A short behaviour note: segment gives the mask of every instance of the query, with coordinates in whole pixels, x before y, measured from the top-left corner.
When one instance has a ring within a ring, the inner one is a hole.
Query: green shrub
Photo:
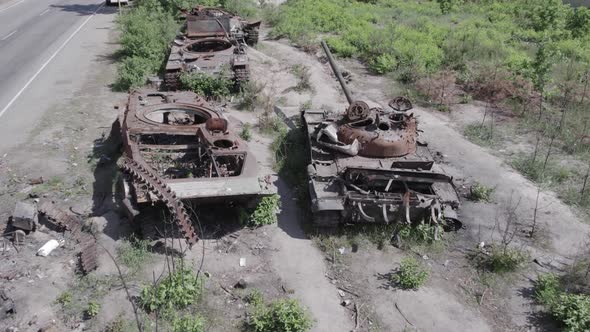
[[[67,307],[71,305],[72,301],[72,293],[68,291],[64,291],[64,292],[60,294],[60,295],[55,301],[55,302],[63,307]]]
[[[400,266],[396,272],[392,277],[392,281],[396,283],[400,288],[405,289],[417,289],[423,285],[427,281],[429,274],[427,270],[414,258],[410,257],[411,258],[406,258],[401,261]]]
[[[368,67],[374,72],[379,74],[383,74],[388,73],[394,71],[397,67],[397,61],[393,55],[389,54],[382,54],[370,61]]]
[[[539,278],[535,281],[534,294],[535,300],[542,304],[547,306],[552,307],[554,303],[558,300],[561,290],[560,282],[558,276],[554,274],[547,274],[537,277]]]
[[[264,299],[262,293],[257,289],[253,289],[249,294],[244,297],[244,299],[247,303],[252,305],[255,306],[259,306],[264,304]]]
[[[342,39],[338,37],[327,37],[325,40],[329,47],[332,52],[342,57],[350,57],[354,55],[358,52],[357,48],[353,45]]]
[[[201,332],[205,331],[205,319],[199,315],[194,316],[187,316],[180,318],[175,318],[172,323],[172,332]]]
[[[175,271],[167,276],[156,285],[150,285],[143,288],[140,295],[139,301],[141,305],[146,311],[151,312],[159,310],[172,310],[185,308],[195,302],[202,292],[202,281],[196,277],[190,269],[186,268]]]
[[[245,123],[239,135],[240,135],[241,138],[246,141],[250,141],[252,138],[251,126],[249,123]]]
[[[529,255],[524,251],[506,247],[508,248],[503,249],[497,248],[493,248],[489,254],[484,257],[486,257],[485,264],[487,265],[491,272],[502,273],[514,271],[523,266],[527,259]]]
[[[255,309],[248,325],[251,331],[258,332],[273,332],[277,331],[288,332],[302,332],[309,331],[312,325],[312,321],[305,309],[301,306],[297,300],[293,299],[283,299],[272,302],[269,306],[258,305]]]
[[[94,301],[90,301],[92,302],[89,302],[87,308],[85,312],[88,317],[92,318],[98,315],[98,314],[100,310],[100,304]]]
[[[208,97],[219,98],[227,96],[231,93],[231,89],[233,85],[232,81],[225,74],[211,75],[199,72],[195,73],[188,73],[186,72],[181,74],[180,79],[183,88],[194,92],[199,95]]]
[[[477,182],[475,182],[470,188],[470,196],[469,198],[474,201],[478,201],[490,202],[491,200],[491,196],[495,189],[486,186]]]
[[[260,227],[260,226],[273,224],[277,222],[277,213],[280,207],[280,200],[279,196],[275,194],[275,195],[263,197],[252,214],[249,216],[248,220],[247,225],[253,227]]]
[[[402,240],[406,240],[414,242],[421,244],[429,244],[442,239],[444,235],[444,230],[442,224],[436,224],[428,222],[421,222],[416,225],[404,223],[400,223],[397,227],[399,226],[398,235]]]

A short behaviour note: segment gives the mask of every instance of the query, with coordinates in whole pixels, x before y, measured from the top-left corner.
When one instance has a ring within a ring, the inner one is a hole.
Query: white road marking
[[[15,30],[13,31],[7,35],[5,36],[1,39],[0,40],[3,41],[7,39],[18,31],[19,30]]]
[[[37,77],[45,68],[57,55],[73,38],[97,13],[104,5],[104,3],[102,3],[89,17],[85,19],[81,25],[69,36],[51,56],[37,71],[26,83],[19,91],[0,112],[0,116],[1,118],[4,114],[20,96],[26,89]]]
[[[15,3],[4,8],[2,8],[0,9],[0,13],[13,7],[25,1],[26,0],[19,0],[19,1]]]
[[[48,8],[46,10],[42,12],[39,16],[42,16],[51,10]]]

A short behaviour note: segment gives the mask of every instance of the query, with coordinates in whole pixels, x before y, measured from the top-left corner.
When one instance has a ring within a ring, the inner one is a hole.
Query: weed
[[[125,242],[121,247],[117,248],[117,255],[121,263],[131,269],[131,271],[135,272],[139,271],[142,267],[150,258],[150,252],[149,241],[143,239],[139,239],[135,236],[131,236],[128,242]]]
[[[297,300],[293,299],[283,299],[272,302],[267,306],[260,305],[256,306],[251,316],[251,320],[248,324],[250,331],[259,332],[285,331],[286,332],[302,332],[309,331],[312,325],[312,321],[305,309],[301,306]]]
[[[188,73],[186,72],[181,74],[180,79],[183,88],[194,92],[198,94],[217,99],[227,96],[231,93],[231,89],[233,84],[226,74],[210,75],[201,72],[193,73]]]
[[[491,251],[479,252],[471,256],[472,259],[477,266],[488,271],[501,274],[515,271],[522,267],[529,257],[528,252],[506,246],[503,248],[498,248],[492,245]]]
[[[307,173],[308,151],[304,132],[300,128],[288,130],[281,130],[271,145],[271,150],[274,156],[274,163],[273,168],[293,188],[294,194],[300,204],[304,204],[308,201],[307,178]]]
[[[55,302],[63,307],[69,307],[72,303],[72,293],[68,291],[64,291],[55,301]]]
[[[475,182],[470,188],[470,194],[469,198],[474,201],[481,202],[479,201],[490,202],[491,200],[491,196],[496,188],[491,188],[479,183],[480,182]]]
[[[275,195],[263,197],[252,214],[251,214],[247,220],[247,225],[251,227],[260,227],[264,225],[268,225],[273,224],[277,222],[277,213],[280,208],[280,199],[278,195],[274,194]]]
[[[312,102],[313,101],[309,100],[308,101],[301,103],[299,107],[299,111],[302,112],[310,110],[312,107]]]
[[[262,293],[257,289],[253,289],[250,293],[245,296],[244,299],[248,304],[255,306],[259,306],[264,304],[264,299]]]
[[[293,89],[298,92],[309,91],[313,91],[313,87],[310,80],[311,78],[311,73],[309,67],[300,64],[296,64],[291,67],[290,72],[295,76],[297,80],[297,84]]]
[[[550,162],[545,163],[540,157],[534,159],[527,155],[520,154],[512,162],[512,166],[530,180],[540,184],[557,185],[563,183],[571,177],[573,176],[572,172],[567,168],[556,163]]]
[[[179,318],[175,318],[172,323],[172,332],[201,332],[205,331],[205,319],[198,315],[196,316],[187,316]]]
[[[246,141],[250,141],[252,138],[251,126],[249,123],[245,123],[239,135],[240,135],[241,138]]]
[[[96,317],[98,314],[100,310],[100,304],[94,301],[90,301],[87,306],[87,308],[85,312],[88,317],[91,318]]]
[[[429,273],[415,258],[411,257],[410,258],[406,258],[401,261],[400,266],[396,272],[392,277],[392,281],[396,283],[400,288],[405,289],[417,289],[423,285],[428,279]]]
[[[491,146],[497,144],[497,139],[492,128],[489,126],[478,123],[468,124],[464,129],[464,133],[465,137],[474,143],[483,146]]]
[[[435,242],[441,240],[444,234],[444,230],[442,224],[437,224],[421,222],[416,225],[412,224],[402,223],[398,224],[398,232],[397,234],[401,240],[408,241],[413,243],[422,244],[430,244]]]
[[[162,310],[172,310],[185,308],[196,301],[202,292],[202,280],[193,275],[193,272],[188,268],[182,268],[170,274],[155,285],[146,286],[142,290],[140,295],[139,302],[146,311],[151,312]]]
[[[558,300],[560,293],[560,281],[558,276],[554,274],[546,274],[544,275],[540,275],[535,282],[534,293],[535,300],[542,304],[552,307],[554,303]]]

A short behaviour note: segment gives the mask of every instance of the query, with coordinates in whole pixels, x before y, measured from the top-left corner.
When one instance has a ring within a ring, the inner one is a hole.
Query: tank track
[[[246,37],[246,42],[249,46],[253,46],[257,44],[259,40],[259,30],[257,29],[250,29],[252,30],[248,30],[248,33]]]
[[[78,218],[56,206],[53,202],[45,201],[38,208],[40,213],[45,216],[48,222],[61,229],[70,231],[73,239],[81,245],[81,249],[79,253],[80,263],[80,267],[83,273],[86,274],[94,270],[98,267],[98,256],[96,238],[90,234],[83,232],[82,227],[82,223],[79,218]]]
[[[236,88],[239,88],[243,86],[243,84],[249,81],[249,75],[250,77],[249,69],[241,68],[238,68],[234,69],[234,81]]]
[[[137,162],[126,157],[125,156],[120,166],[122,170],[133,177],[133,179],[143,184],[167,206],[187,243],[191,246],[197,243],[198,237],[191,223],[190,218],[183,204],[169,186],[157,175],[153,171]]]
[[[164,85],[169,91],[179,90],[180,86],[180,73],[174,72],[172,73],[166,73],[164,76]]]

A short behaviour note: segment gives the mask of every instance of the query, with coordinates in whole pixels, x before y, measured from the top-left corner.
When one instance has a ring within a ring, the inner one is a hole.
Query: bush
[[[400,266],[396,272],[392,277],[392,281],[396,283],[400,288],[405,289],[417,289],[423,285],[428,278],[429,274],[427,270],[414,258],[406,258],[401,261]]]
[[[186,72],[181,74],[180,79],[183,88],[194,92],[199,95],[208,97],[219,98],[227,96],[231,93],[231,89],[233,85],[232,81],[224,73],[214,76],[199,72],[197,73],[188,73]]]
[[[368,67],[374,72],[379,74],[383,74],[388,73],[394,71],[397,67],[398,63],[394,56],[389,54],[383,54],[370,61]]]
[[[120,38],[122,61],[118,68],[118,78],[115,85],[118,89],[123,90],[144,85],[149,75],[158,73],[168,53],[168,45],[173,39],[180,26],[176,21],[172,12],[165,10],[158,1],[142,1],[136,6],[120,15],[117,22],[118,28],[121,32]]]
[[[245,123],[243,126],[242,130],[239,135],[240,135],[241,138],[246,141],[250,141],[252,137],[251,126],[249,123]]]
[[[471,186],[470,191],[470,199],[474,201],[478,201],[490,202],[491,200],[491,196],[495,189],[493,188],[487,187],[477,182]]]
[[[187,268],[183,268],[174,272],[167,276],[156,285],[147,286],[142,289],[139,300],[140,304],[146,311],[151,312],[159,310],[167,310],[182,309],[195,302],[197,298],[201,295],[202,289],[202,281],[195,276],[191,270]]]
[[[256,306],[263,305],[264,303],[264,299],[262,293],[257,289],[253,289],[249,294],[244,297],[244,300],[249,304]]]
[[[275,195],[263,197],[252,214],[248,220],[248,226],[255,227],[260,227],[260,226],[273,224],[277,222],[277,213],[280,207],[280,200],[279,196],[275,194]]]
[[[565,326],[565,331],[577,332],[588,331],[590,328],[590,296],[586,294],[573,294],[565,292],[560,282],[560,278],[553,274],[540,275],[535,283],[535,299],[546,307],[552,315],[554,317]]]
[[[288,332],[302,332],[309,331],[312,325],[312,321],[308,314],[296,299],[283,299],[272,302],[269,306],[258,305],[255,309],[248,325],[251,331],[258,332],[273,332],[277,331]]]
[[[400,223],[397,227],[399,227],[398,234],[401,240],[406,240],[422,244],[429,244],[441,240],[444,234],[444,230],[442,224],[436,224],[428,222],[421,222],[416,225],[404,223]]]
[[[528,257],[527,253],[521,250],[513,249],[507,247],[503,249],[497,248],[493,248],[489,254],[485,256],[486,258],[484,264],[488,267],[491,272],[502,273],[514,271],[521,267],[526,261]]]
[[[205,331],[205,319],[198,315],[196,316],[187,316],[180,318],[175,318],[172,323],[172,332],[201,332]]]

